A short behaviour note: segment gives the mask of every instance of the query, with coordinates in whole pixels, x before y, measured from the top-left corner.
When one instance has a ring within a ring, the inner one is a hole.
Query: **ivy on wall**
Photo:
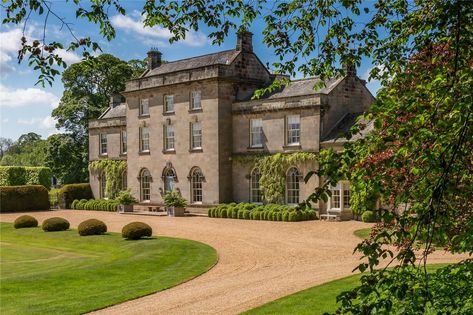
[[[122,190],[122,176],[123,172],[127,169],[127,162],[124,160],[113,160],[99,160],[93,161],[89,163],[89,171],[99,174],[105,174],[106,180],[105,190],[105,194],[110,198],[115,198],[118,193]]]
[[[259,183],[265,200],[270,203],[283,203],[284,201],[286,181],[286,173],[289,167],[311,162],[316,162],[318,155],[312,152],[295,152],[293,153],[279,153],[267,155],[237,156],[232,159],[239,163],[252,165],[259,170],[261,175]]]

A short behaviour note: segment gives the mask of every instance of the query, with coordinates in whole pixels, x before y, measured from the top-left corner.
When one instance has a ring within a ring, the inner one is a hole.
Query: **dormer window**
[[[149,115],[149,99],[141,99],[140,101],[139,114],[140,116],[144,116]]]

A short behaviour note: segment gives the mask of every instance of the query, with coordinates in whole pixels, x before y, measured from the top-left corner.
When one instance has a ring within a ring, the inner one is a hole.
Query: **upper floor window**
[[[193,122],[195,123],[191,123],[191,149],[201,149],[202,147],[202,124],[199,122]]]
[[[292,115],[287,117],[287,144],[290,145],[299,145],[300,143],[300,116],[298,115]]]
[[[169,124],[164,126],[164,149],[167,151],[174,150],[175,148],[174,130],[173,125]]]
[[[127,132],[126,130],[122,130],[121,133],[121,152],[122,154],[126,154],[127,152]]]
[[[193,91],[191,94],[191,108],[192,110],[201,109],[201,92],[199,91]]]
[[[250,146],[253,147],[262,147],[263,145],[263,130],[262,119],[251,119],[250,122]]]
[[[174,112],[174,95],[165,95],[164,98],[164,110],[167,114],[168,113]]]
[[[149,99],[141,99],[140,101],[139,114],[142,115],[149,115]]]
[[[100,136],[100,154],[103,155],[107,155],[107,134],[101,133]]]
[[[299,197],[300,181],[299,183],[300,174],[297,168],[293,167],[288,170],[286,177],[286,199],[288,204],[298,204],[299,202]]]
[[[149,144],[149,128],[147,127],[141,127],[140,130],[140,151],[143,152],[149,152],[150,147]]]

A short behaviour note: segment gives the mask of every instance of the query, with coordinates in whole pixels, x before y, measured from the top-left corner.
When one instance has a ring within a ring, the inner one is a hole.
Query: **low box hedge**
[[[284,221],[289,222],[293,222],[311,220],[316,220],[317,216],[315,211],[311,209],[301,209],[285,205],[270,204],[264,205],[259,205],[248,203],[232,203],[230,204],[221,204],[208,210],[208,216],[214,218],[228,218],[252,220]]]
[[[50,168],[46,167],[37,167],[15,166],[0,166],[0,186],[8,186],[31,185],[42,185],[48,189],[50,189],[51,185],[51,181],[52,173]]]
[[[50,210],[50,204],[48,194],[48,190],[42,185],[23,185],[21,186],[4,186],[0,187],[0,213],[9,212],[19,212],[41,210]]]
[[[72,184],[64,185],[59,192],[58,201],[60,207],[64,209],[70,209],[73,201],[77,199],[93,199],[93,194],[89,183],[82,183],[80,184]]]
[[[70,207],[71,209],[80,210],[90,210],[101,211],[116,212],[120,203],[116,200],[93,199],[88,200],[84,199],[78,200],[77,199],[72,202]]]

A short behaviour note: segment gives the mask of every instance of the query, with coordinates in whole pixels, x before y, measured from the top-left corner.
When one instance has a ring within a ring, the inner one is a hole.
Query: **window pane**
[[[296,169],[298,168],[292,168],[288,171],[286,180],[287,202],[289,204],[295,204],[299,203],[299,179],[300,175],[298,170]]]
[[[149,113],[149,100],[147,99],[141,99],[140,104],[140,115],[148,115]]]
[[[201,148],[202,146],[202,128],[201,123],[197,122],[191,124],[191,146],[193,149],[196,148]]]
[[[141,200],[144,201],[149,201],[150,199],[150,188],[151,176],[148,170],[147,171],[146,169],[142,171],[140,180],[141,188]]]
[[[105,134],[100,134],[100,154],[105,155],[103,154],[107,154],[107,135]]]
[[[299,144],[300,140],[300,116],[288,116],[287,121],[287,144],[291,145],[292,144]]]
[[[250,202],[254,202],[257,203],[262,202],[262,192],[260,188],[260,184],[259,182],[261,175],[259,171],[260,170],[254,169],[251,174],[250,185]]]
[[[140,150],[143,151],[149,151],[149,132],[148,127],[144,127],[140,128],[140,139],[141,137],[140,146]]]
[[[331,206],[331,207],[336,209],[340,209],[340,190],[338,189],[334,189],[333,191],[332,189]]]
[[[201,92],[199,91],[193,91],[192,93],[191,108],[194,109],[200,109],[201,107]]]
[[[122,131],[121,134],[121,152],[122,154],[126,154],[127,152],[127,133],[126,131]]]
[[[173,95],[166,95],[165,98],[165,112],[173,112],[174,110],[174,99]]]
[[[250,122],[251,125],[250,130],[250,138],[251,144],[250,142],[251,147],[261,147],[263,144],[263,132],[262,119],[252,119]]]
[[[172,125],[166,125],[165,128],[165,150],[169,150],[174,149],[174,130]]]
[[[201,171],[199,168],[195,168],[197,169],[194,169],[191,175],[191,193],[192,201],[193,203],[202,202],[202,186],[203,176]]]

